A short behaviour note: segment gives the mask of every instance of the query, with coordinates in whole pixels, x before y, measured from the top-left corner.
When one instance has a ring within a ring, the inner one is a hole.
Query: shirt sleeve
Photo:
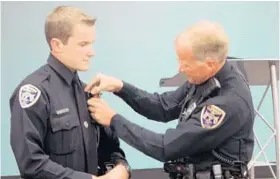
[[[100,127],[100,140],[98,150],[99,156],[99,160],[100,164],[103,164],[108,162],[116,165],[118,162],[119,161],[126,161],[125,155],[124,151],[120,148],[120,143],[118,137],[114,134],[110,128],[104,127]]]
[[[225,141],[234,134],[240,130],[247,121],[244,119],[248,119],[248,106],[243,102],[237,102],[231,99],[229,95],[226,99],[210,100],[203,106],[196,109],[191,117],[186,121],[179,123],[176,128],[171,128],[166,131],[165,134],[161,134],[151,131],[129,121],[119,114],[115,115],[111,123],[112,130],[122,139],[127,143],[147,155],[163,162],[189,156],[214,149]],[[238,97],[234,96],[233,98],[237,99]]]
[[[149,119],[161,122],[168,122],[178,118],[180,112],[181,106],[188,91],[191,86],[187,83],[186,83],[174,91],[171,91],[160,94],[156,93],[152,94],[136,87],[128,83],[123,82],[123,88],[118,92],[113,93],[118,96],[124,100],[130,107],[140,114],[148,118]]]
[[[65,178],[70,179],[74,179],[78,178],[85,179],[91,179],[92,175],[72,170],[50,160],[48,155],[44,151],[44,141],[43,141],[47,131],[47,120],[49,116],[49,104],[47,96],[40,87],[30,84],[26,84],[21,86],[19,90],[16,90],[10,99],[11,123],[10,143],[19,169],[21,177],[25,178],[44,179],[42,178],[55,179],[61,179]]]

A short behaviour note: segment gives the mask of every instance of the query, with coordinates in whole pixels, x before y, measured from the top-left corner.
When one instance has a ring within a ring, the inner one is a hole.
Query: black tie
[[[74,95],[75,93],[77,107],[80,121],[82,130],[84,146],[85,149],[86,159],[87,172],[94,175],[97,175],[97,167],[98,163],[97,152],[97,135],[96,130],[93,123],[89,120],[91,120],[90,115],[88,111],[87,100],[86,94],[83,89],[77,73],[76,72],[73,81]]]

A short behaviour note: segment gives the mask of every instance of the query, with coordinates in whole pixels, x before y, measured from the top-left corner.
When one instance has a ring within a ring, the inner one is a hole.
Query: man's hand
[[[89,92],[94,95],[98,94],[103,91],[113,92],[117,92],[120,91],[123,86],[123,82],[120,80],[116,78],[109,76],[107,76],[103,74],[97,74],[90,83],[88,83],[84,90],[86,91],[84,92]]]
[[[98,177],[93,175],[92,174],[92,179],[127,179],[129,178],[129,174],[126,168],[121,164],[119,164],[107,173],[105,175],[99,176]]]
[[[116,113],[113,109],[112,110],[104,100],[100,98],[96,98],[92,97],[92,98],[88,100],[88,108],[90,112],[92,117],[100,124],[104,126],[110,126],[111,121],[113,117]]]
[[[103,176],[107,179],[127,179],[129,178],[129,174],[126,169],[122,164],[117,164],[119,165],[115,165],[117,166],[115,167],[107,173],[104,175]]]

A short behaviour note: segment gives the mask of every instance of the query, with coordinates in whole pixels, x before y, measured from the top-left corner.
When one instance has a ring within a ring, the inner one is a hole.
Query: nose
[[[95,51],[92,49],[90,49],[88,53],[89,58],[90,57],[95,56]]]

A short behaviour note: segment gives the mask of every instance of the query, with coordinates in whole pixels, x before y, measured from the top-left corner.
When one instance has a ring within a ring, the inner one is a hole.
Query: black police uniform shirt
[[[25,178],[49,178],[58,179],[62,178],[77,179],[91,179],[92,175],[97,175],[98,167],[104,167],[104,162],[109,162],[115,164],[120,161],[126,162],[124,152],[121,150],[118,138],[114,135],[110,129],[99,126],[90,118],[86,104],[76,104],[75,95],[72,85],[75,75],[51,54],[48,59],[48,63],[37,70],[24,79],[21,83],[15,90],[10,99],[11,119],[11,145],[21,176]],[[83,119],[79,118],[77,105],[85,106],[85,114]],[[85,93],[82,91],[83,95],[86,97]]]
[[[249,87],[247,83],[237,68],[233,67],[230,63],[226,62],[219,72],[213,77],[219,82],[221,87],[213,94],[205,97],[203,101],[199,102],[192,107],[188,106],[186,108],[193,108],[191,114],[184,120],[180,120],[176,128],[171,128],[166,130],[165,134],[161,134],[148,130],[129,121],[119,114],[114,116],[110,126],[117,135],[127,143],[147,155],[160,161],[164,162],[186,157],[190,158],[193,162],[198,164],[208,160],[210,162],[215,160],[211,151],[216,149],[221,154],[228,159],[239,160],[246,162],[250,161],[253,151],[254,144],[253,133],[253,128],[254,112],[252,99]],[[207,91],[209,86],[206,81],[203,85],[194,85],[187,82],[176,90],[170,92],[166,92],[161,95],[157,93],[151,94],[125,82],[123,88],[114,94],[121,98],[137,112],[149,119],[161,122],[168,122],[175,119],[178,119],[181,113],[183,105],[187,101],[192,99],[195,93]]]

